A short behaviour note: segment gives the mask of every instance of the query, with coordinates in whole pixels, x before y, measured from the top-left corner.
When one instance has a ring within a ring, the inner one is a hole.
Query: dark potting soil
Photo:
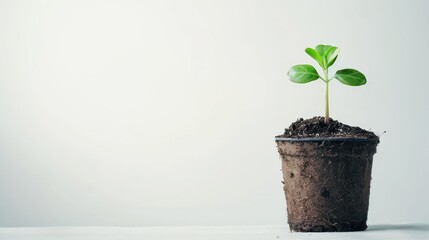
[[[283,135],[276,136],[276,137],[293,138],[306,138],[329,137],[339,137],[362,138],[366,138],[375,142],[379,142],[378,136],[374,133],[370,131],[365,130],[359,127],[349,126],[331,118],[327,125],[324,121],[324,117],[314,117],[309,119],[305,119],[301,118],[291,124],[285,131]]]

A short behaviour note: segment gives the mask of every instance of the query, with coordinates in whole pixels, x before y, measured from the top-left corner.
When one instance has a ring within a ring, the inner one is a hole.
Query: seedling
[[[358,86],[366,84],[366,79],[363,73],[362,73],[357,70],[349,68],[347,69],[338,70],[333,77],[329,78],[328,74],[328,70],[335,62],[337,58],[339,53],[339,49],[337,47],[328,45],[318,45],[314,48],[306,48],[305,52],[315,60],[319,64],[323,71],[324,75],[320,76],[315,68],[311,65],[307,64],[303,64],[292,66],[288,72],[288,75],[291,81],[297,83],[307,83],[315,80],[320,79],[325,82],[325,117],[324,121],[327,125],[329,122],[329,82],[335,78],[342,83],[346,85],[353,86]]]

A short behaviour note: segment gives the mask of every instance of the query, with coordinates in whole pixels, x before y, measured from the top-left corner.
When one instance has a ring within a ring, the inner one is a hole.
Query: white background
[[[369,219],[370,223],[429,222],[429,195],[427,189],[427,172],[429,168],[428,111],[429,1],[339,1],[248,1],[134,1],[130,0],[120,1],[12,1],[0,0],[0,226],[112,225],[129,226],[168,225],[223,225],[286,224],[285,204],[281,181],[280,162],[274,140],[294,120],[323,114],[323,84],[319,81],[304,85],[294,84],[287,80],[286,73],[290,66],[301,63],[316,64],[303,51],[320,43],[336,45],[342,50],[333,69],[353,67],[365,73],[369,82],[364,87],[348,87],[335,82],[331,84],[331,117],[351,125],[357,125],[383,135],[374,162]]]

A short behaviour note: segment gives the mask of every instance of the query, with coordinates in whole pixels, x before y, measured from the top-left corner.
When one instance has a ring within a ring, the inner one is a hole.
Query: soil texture
[[[327,125],[324,121],[324,117],[314,117],[309,119],[305,119],[301,118],[294,122],[287,128],[285,130],[284,134],[275,137],[294,138],[335,137],[366,138],[378,142],[379,140],[377,135],[370,131],[365,130],[359,127],[349,126],[331,118]]]

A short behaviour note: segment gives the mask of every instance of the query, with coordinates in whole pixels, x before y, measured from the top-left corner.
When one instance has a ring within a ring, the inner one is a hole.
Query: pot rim
[[[279,141],[298,142],[320,142],[327,141],[336,142],[340,141],[341,142],[360,142],[373,141],[375,140],[363,137],[320,137],[300,138],[291,138],[279,137],[275,137],[275,142]]]

